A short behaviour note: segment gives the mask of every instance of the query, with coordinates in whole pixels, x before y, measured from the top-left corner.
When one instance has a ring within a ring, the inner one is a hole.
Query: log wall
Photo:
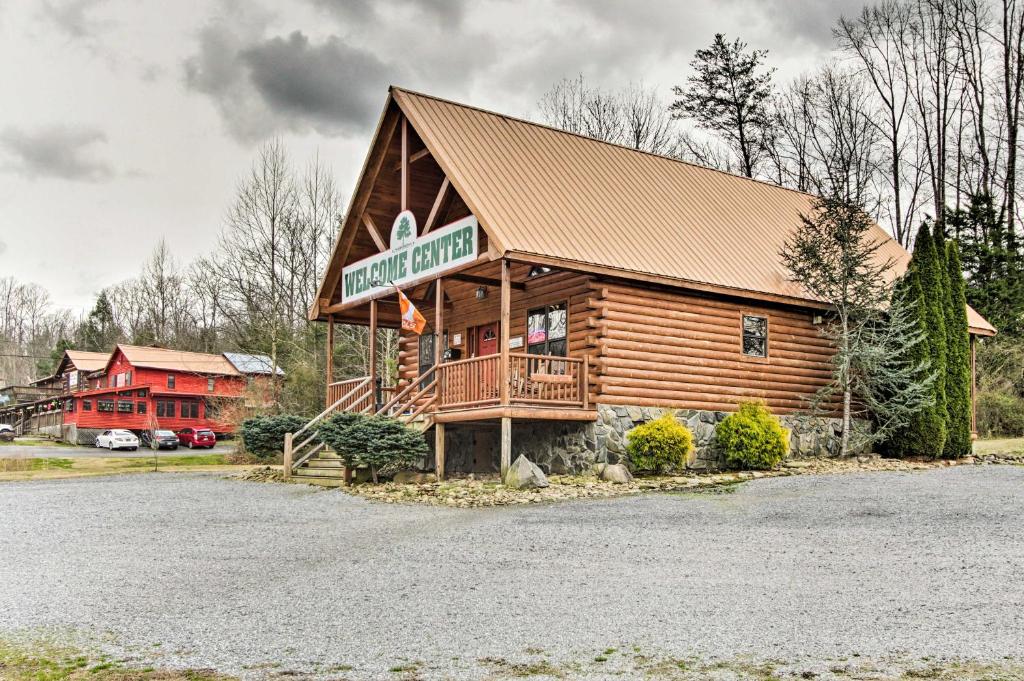
[[[679,292],[653,290],[628,283],[592,282],[592,293],[588,298],[587,341],[597,352],[591,371],[597,402],[733,412],[740,401],[762,400],[776,413],[789,413],[806,408],[806,399],[827,383],[831,375],[832,348],[812,322],[812,312],[750,302],[735,302]],[[753,358],[742,354],[741,318],[744,313],[768,318],[768,358]]]

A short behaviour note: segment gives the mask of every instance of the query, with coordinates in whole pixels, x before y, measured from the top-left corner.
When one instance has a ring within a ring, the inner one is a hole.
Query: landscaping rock
[[[621,464],[610,464],[604,466],[601,472],[601,479],[610,482],[618,484],[627,484],[633,481],[633,476],[625,465]]]
[[[541,488],[548,487],[549,483],[542,470],[523,456],[521,454],[512,464],[506,474],[504,482],[505,486],[515,489],[522,489]]]
[[[415,471],[399,471],[393,476],[392,481],[397,484],[418,484],[430,482],[434,482],[436,478],[434,474]]]

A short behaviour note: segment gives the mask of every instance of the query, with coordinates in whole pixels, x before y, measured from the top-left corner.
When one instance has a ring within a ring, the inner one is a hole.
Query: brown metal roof
[[[66,356],[70,362],[77,370],[86,371],[93,371],[103,369],[110,357],[110,353],[75,350],[70,349],[65,351]]]
[[[181,351],[154,347],[119,344],[118,347],[133,366],[195,373],[236,376],[242,374],[222,355]]]

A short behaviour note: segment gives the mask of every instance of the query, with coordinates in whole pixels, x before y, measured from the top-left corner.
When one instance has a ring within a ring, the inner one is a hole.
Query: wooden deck
[[[501,353],[439,364],[412,384],[380,389],[375,400],[368,376],[329,384],[327,399],[332,411],[353,411],[401,416],[426,414],[439,423],[500,418],[516,418],[570,420],[592,420],[597,414],[589,405],[587,362],[582,359],[509,352],[507,372],[501,372]],[[507,401],[502,404],[501,377],[503,373],[508,377]]]

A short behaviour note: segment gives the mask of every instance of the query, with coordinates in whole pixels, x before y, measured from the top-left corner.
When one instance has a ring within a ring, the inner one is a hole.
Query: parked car
[[[95,447],[105,447],[111,450],[118,449],[128,449],[135,452],[139,446],[139,439],[131,431],[123,429],[113,429],[104,431],[95,439]]]
[[[200,428],[185,428],[177,432],[180,443],[192,449],[198,447],[213,448],[216,444],[216,437],[212,430]]]
[[[5,432],[14,432],[14,429],[12,425],[3,423],[0,423],[0,433]]]
[[[180,443],[179,439],[173,431],[167,430],[156,430],[150,438],[150,446],[154,449],[177,449]]]

